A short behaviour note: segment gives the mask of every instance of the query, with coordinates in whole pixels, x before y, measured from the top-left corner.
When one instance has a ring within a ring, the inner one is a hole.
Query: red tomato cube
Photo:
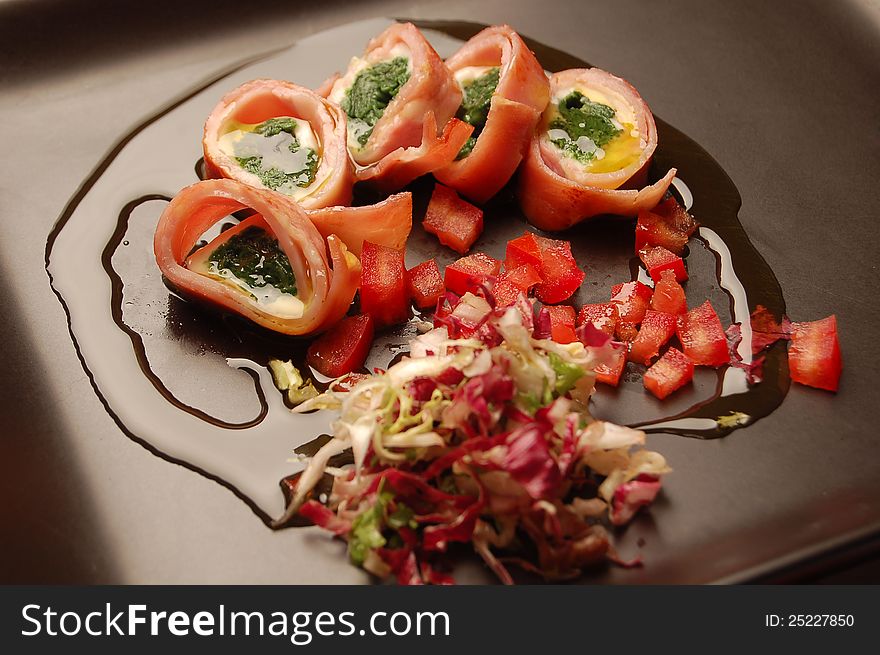
[[[613,351],[612,361],[608,364],[601,364],[595,367],[596,377],[596,381],[612,386],[617,387],[626,363],[626,348],[624,344],[612,343],[611,347]]]
[[[581,307],[577,319],[576,323],[578,327],[587,322],[591,322],[596,328],[609,336],[613,336],[615,332],[615,328],[619,318],[618,309],[616,303],[608,303],[588,304]]]
[[[545,306],[550,315],[551,329],[551,338],[558,343],[565,344],[577,341],[577,337],[575,333],[575,311],[573,307],[567,305]]]
[[[683,289],[676,279],[674,272],[667,270],[660,273],[660,280],[656,282],[653,295],[651,301],[651,308],[657,311],[665,312],[670,314],[677,315],[687,311],[686,297]]]
[[[373,319],[368,313],[345,318],[312,342],[307,351],[307,363],[322,374],[334,378],[350,373],[362,367],[370,350],[374,333]]]
[[[725,331],[711,304],[708,300],[701,305],[684,314],[678,316],[677,335],[685,354],[697,365],[703,365],[716,367],[729,363],[730,357]]]
[[[544,281],[536,286],[536,295],[542,302],[552,304],[563,302],[572,296],[581,285],[585,277],[585,273],[577,264],[572,254],[570,242],[540,237],[536,237],[541,252],[541,264],[538,271]]]
[[[501,266],[501,262],[481,252],[478,252],[462,258],[446,267],[444,276],[446,288],[459,295],[463,295],[468,291],[473,292],[477,291],[481,284],[485,283],[488,277],[493,277],[499,274]]]
[[[365,241],[361,256],[362,271],[360,293],[361,312],[371,314],[377,327],[392,325],[407,321],[409,313],[409,302],[406,284],[404,257],[403,251]]]
[[[636,337],[632,342],[628,356],[629,360],[647,365],[658,354],[661,347],[667,343],[675,333],[676,325],[676,317],[671,314],[651,310],[647,310]]]
[[[445,291],[443,280],[435,260],[431,259],[419,264],[406,272],[406,279],[409,295],[418,308],[424,309],[434,307]]]
[[[643,248],[637,253],[644,264],[650,276],[657,283],[660,279],[661,273],[667,270],[672,271],[675,276],[676,281],[685,281],[688,277],[683,259],[665,248],[661,246]]]
[[[642,319],[650,303],[653,293],[652,289],[639,281],[635,281],[612,286],[611,302],[617,305],[620,321],[627,323],[638,324]]]
[[[536,271],[540,271],[542,259],[541,258],[541,250],[535,235],[527,232],[522,236],[508,242],[506,249],[505,268],[508,270],[513,270],[518,267],[527,264],[531,265]]]
[[[811,322],[792,323],[791,341],[788,352],[790,375],[792,380],[798,383],[830,391],[837,392],[842,368],[842,363],[835,314],[824,319]]]
[[[689,357],[674,347],[670,347],[663,356],[646,371],[643,380],[645,388],[658,398],[663,399],[692,380],[694,371],[694,364]]]
[[[438,183],[434,188],[423,223],[424,229],[428,232],[436,235],[442,244],[451,248],[461,254],[466,253],[478,238],[483,230],[483,211],[459,197],[455,191]]]
[[[513,269],[509,269],[499,275],[499,280],[505,280],[527,293],[531,288],[543,280],[535,268],[529,264],[524,264]]]

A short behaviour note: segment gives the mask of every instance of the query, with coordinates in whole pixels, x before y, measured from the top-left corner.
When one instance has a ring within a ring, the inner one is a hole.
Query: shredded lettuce
[[[448,581],[448,576],[435,567],[450,541],[469,542],[504,582],[513,581],[503,562],[493,554],[493,548],[518,549],[528,542],[535,559],[515,556],[512,560],[552,581],[574,577],[585,566],[601,559],[616,560],[605,525],[621,525],[654,499],[669,468],[661,455],[644,449],[644,432],[594,419],[587,410],[595,378],[595,366],[607,358],[608,342],[560,344],[536,337],[532,307],[525,303],[505,309],[495,309],[488,297],[468,293],[461,298],[447,293],[443,311],[434,316],[436,327],[412,339],[410,357],[343,390],[332,387],[299,407],[333,407],[339,414],[332,423],[333,437],[309,462],[299,481],[286,516],[296,513],[325,472],[336,476],[328,502],[340,521],[323,521],[347,541],[350,561],[380,576],[395,575],[400,583]],[[328,469],[329,458],[350,448],[354,466]],[[288,367],[281,366],[281,372],[296,383]]]

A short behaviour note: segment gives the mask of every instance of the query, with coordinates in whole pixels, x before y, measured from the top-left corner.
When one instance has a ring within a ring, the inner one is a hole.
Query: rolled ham
[[[318,162],[311,183],[300,185],[287,185],[274,189],[294,199],[304,208],[311,209],[350,204],[354,180],[354,167],[349,158],[346,144],[347,132],[346,115],[340,108],[309,89],[284,81],[265,79],[259,79],[247,83],[226,94],[211,113],[205,124],[203,142],[206,171],[209,177],[234,179],[258,188],[268,188],[257,174],[246,169],[235,156],[236,141],[229,137],[239,135],[236,131],[241,125],[256,125],[277,117],[290,117],[296,120],[302,148],[312,146]]]
[[[403,251],[412,226],[412,195],[408,192],[393,195],[376,204],[356,207],[347,207],[337,206],[307,211],[309,218],[324,237],[335,235],[345,243],[349,250],[359,257],[365,241]]]
[[[586,219],[603,214],[635,216],[639,210],[653,208],[663,197],[677,172],[672,168],[657,182],[646,186],[649,164],[657,145],[657,130],[651,111],[635,89],[624,80],[598,68],[565,70],[550,77],[550,102],[532,138],[520,172],[518,191],[521,206],[528,220],[538,228],[550,231],[563,230]],[[615,119],[621,126],[624,138],[631,138],[633,154],[616,167],[600,160],[605,151],[599,148],[598,171],[567,154],[553,143],[550,134],[559,103],[573,90],[615,109]]]
[[[331,234],[325,239],[297,203],[277,193],[255,188],[234,180],[204,180],[181,190],[168,205],[159,220],[154,238],[154,251],[159,268],[167,280],[184,295],[234,312],[270,330],[289,335],[302,335],[318,332],[338,322],[346,314],[359,285],[361,264],[337,236]],[[192,270],[195,261],[203,260],[220,245],[244,229],[252,226],[259,227],[277,238],[279,247],[289,260],[296,282],[297,315],[269,310],[250,295],[227,281]],[[190,255],[193,248],[205,232],[223,218],[241,209],[250,209],[257,213],[235,227],[227,230],[207,245]]]
[[[416,27],[410,23],[396,23],[369,43],[363,56],[353,58],[345,74],[332,77],[319,90],[332,102],[350,109],[348,144],[352,159],[357,165],[356,175],[359,180],[367,180],[380,190],[387,192],[397,190],[417,177],[431,172],[453,161],[472,131],[472,127],[453,118],[461,100],[461,92],[452,75],[436,52]],[[372,126],[359,122],[354,108],[348,104],[347,95],[361,73],[378,64],[392,61],[400,56],[408,60],[408,76]],[[367,133],[368,128],[372,128],[363,144],[358,138]]]
[[[466,76],[469,71],[479,71],[486,67],[499,67],[499,80],[491,99],[487,118],[473,148],[469,154],[434,172],[435,178],[476,202],[483,203],[496,194],[510,179],[522,160],[538,121],[547,105],[550,93],[548,80],[543,68],[518,34],[507,25],[486,28],[472,38],[445,63],[456,78]]]

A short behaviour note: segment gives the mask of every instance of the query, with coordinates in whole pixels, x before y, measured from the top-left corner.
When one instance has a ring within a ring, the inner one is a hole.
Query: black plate
[[[837,312],[845,358],[851,353],[838,397],[795,388],[778,413],[720,442],[702,443],[661,435],[651,440],[677,466],[662,503],[621,536],[622,548],[634,549],[642,537],[648,566],[640,571],[603,570],[594,578],[618,581],[700,581],[742,579],[767,568],[876,530],[877,469],[871,458],[870,386],[848,343],[869,358],[876,346],[848,340],[856,325],[869,335],[877,310],[846,296],[859,275],[858,259],[868,248],[841,231],[819,230],[849,209],[849,226],[857,223],[867,196],[854,192],[871,171],[842,165],[817,187],[816,158],[803,143],[789,140],[770,147],[782,135],[813,131],[831,109],[811,98],[794,62],[783,72],[756,72],[757,54],[741,53],[738,67],[716,50],[715,75],[708,75],[708,64],[676,50],[675,21],[644,28],[668,57],[661,68],[644,48],[640,60],[610,48],[578,49],[561,17],[549,12],[532,30],[521,8],[502,16],[487,16],[484,20],[507,20],[533,36],[572,51],[633,81],[657,112],[696,137],[729,169],[744,199],[743,222],[782,281],[792,317],[805,320]],[[18,492],[15,518],[31,526],[12,545],[26,564],[8,579],[177,580],[353,581],[362,578],[339,558],[340,548],[303,530],[271,535],[229,495],[130,446],[101,412],[65,342],[63,316],[43,298],[48,289],[37,274],[15,288],[20,311],[8,315],[10,338],[21,337],[7,372],[11,392],[7,399],[18,464],[6,477]],[[84,79],[113,81],[104,91],[79,87],[76,78],[42,79],[46,93],[66,94],[67,107],[32,104],[29,114],[13,114],[20,125],[42,118],[21,149],[23,162],[6,179],[24,190],[41,219],[7,218],[3,224],[21,249],[4,248],[4,268],[29,271],[23,253],[34,252],[36,221],[43,225],[41,240],[77,179],[85,178],[91,162],[131,123],[118,114],[138,115],[193,84],[222,62],[202,60],[184,69],[151,72],[150,65],[196,57],[181,44],[177,49],[124,60],[116,68],[85,69]],[[852,121],[837,125],[836,148],[821,150],[827,168],[843,155],[868,146],[855,129],[870,130],[857,82],[874,72],[870,59],[854,59],[847,75],[834,74],[825,59],[814,63],[834,97],[854,100],[846,105]],[[736,91],[741,83],[751,89],[748,103],[732,92],[719,108],[687,80],[711,81],[743,69],[743,59],[749,83],[726,80]],[[68,561],[38,568],[40,552],[51,552],[56,541],[76,544]],[[28,82],[7,67],[20,101],[30,98]],[[46,119],[70,113],[62,131]],[[214,53],[236,38],[218,33]],[[250,25],[248,35],[272,34],[271,28]],[[766,198],[762,206],[768,218],[757,220],[757,198]],[[113,73],[142,74],[136,85]],[[49,147],[70,138],[62,156]],[[37,163],[57,176],[36,177]],[[689,48],[701,45],[696,30],[686,42]],[[258,49],[238,49],[228,63]],[[731,18],[716,8],[717,26]],[[133,87],[150,97],[128,98]],[[682,87],[689,89],[689,102],[681,102]],[[359,44],[345,47],[345,55],[359,51]],[[866,151],[860,161],[877,167]],[[774,25],[774,16],[762,15],[769,28]],[[830,271],[851,265],[842,276]],[[782,252],[792,242],[797,251]]]

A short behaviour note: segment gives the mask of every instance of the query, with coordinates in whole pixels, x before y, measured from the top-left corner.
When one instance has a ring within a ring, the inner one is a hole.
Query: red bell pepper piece
[[[536,286],[536,297],[545,303],[552,304],[564,302],[580,287],[585,277],[585,273],[577,264],[572,254],[570,242],[540,237],[534,237],[540,246],[541,262],[538,271],[544,281]]]
[[[362,272],[360,294],[361,311],[372,315],[377,327],[391,325],[404,322],[408,319],[409,303],[406,285],[404,255],[403,251],[365,241],[361,256]]]
[[[645,266],[651,278],[656,282],[658,282],[663,271],[669,270],[673,272],[677,281],[685,281],[688,277],[684,262],[682,258],[661,246],[655,246],[641,249],[638,254]]]
[[[716,367],[730,362],[730,355],[726,336],[721,322],[708,299],[701,305],[678,317],[677,335],[685,354],[697,365],[703,365]]]
[[[637,336],[632,342],[628,356],[629,360],[647,365],[659,352],[660,348],[667,343],[675,333],[676,325],[676,317],[671,314],[647,309]]]
[[[362,367],[370,350],[374,333],[374,319],[368,314],[361,314],[345,318],[310,344],[307,353],[307,363],[322,374],[334,378],[342,376]]]
[[[515,304],[519,296],[525,292],[517,286],[506,280],[497,279],[493,288],[493,293],[495,300],[495,304],[496,308],[502,308]]]
[[[527,264],[531,265],[536,271],[540,271],[542,261],[541,254],[541,250],[535,235],[527,232],[522,236],[508,242],[506,249],[505,268],[508,270],[513,270],[518,267]]]
[[[618,343],[611,344],[613,354],[611,363],[598,365],[595,369],[597,381],[612,386],[617,387],[626,363],[626,345]]]
[[[672,226],[666,219],[652,212],[643,210],[639,212],[635,230],[635,249],[637,253],[646,248],[657,246],[661,246],[678,255],[682,253],[688,240],[688,235]]]
[[[791,340],[788,353],[790,375],[792,380],[798,383],[830,391],[837,392],[842,368],[842,363],[837,331],[836,316],[832,315],[827,318],[811,322],[792,323]]]
[[[669,197],[654,208],[652,212],[666,220],[668,224],[678,231],[685,234],[689,237],[697,230],[699,224],[678,202],[674,197]]]
[[[653,295],[651,301],[651,308],[657,311],[665,312],[671,314],[676,315],[687,312],[686,296],[683,289],[676,279],[674,272],[666,270],[660,273],[660,280],[656,282]]]
[[[618,321],[615,328],[615,336],[617,340],[628,344],[632,342],[637,338],[638,332],[638,325],[635,323],[623,321]]]
[[[507,281],[514,285],[526,293],[534,286],[544,280],[532,265],[528,264],[524,264],[513,269],[509,269],[500,274],[498,279]]]
[[[641,321],[650,303],[653,293],[653,289],[638,281],[614,285],[612,289],[611,302],[618,306],[619,319],[621,322],[637,324]]]
[[[483,211],[459,197],[455,191],[438,183],[434,188],[423,223],[424,229],[428,232],[436,235],[441,243],[462,254],[467,252],[483,231]]]
[[[545,306],[550,315],[551,331],[551,339],[557,343],[566,344],[571,343],[578,340],[575,331],[575,309],[571,306],[565,305]]]
[[[591,322],[595,327],[609,336],[613,336],[615,332],[615,328],[619,318],[617,304],[609,302],[607,303],[589,304],[582,306],[578,314],[576,324],[579,326],[586,322]]]
[[[434,307],[445,291],[443,280],[435,260],[431,259],[419,264],[406,272],[406,281],[410,297],[419,308],[424,309]]]
[[[488,277],[498,276],[501,266],[501,262],[481,252],[478,252],[462,258],[447,266],[444,274],[445,284],[447,289],[459,295],[463,295],[469,291],[474,292],[479,289],[479,285],[485,282]]]
[[[689,357],[674,347],[670,347],[663,356],[646,371],[643,380],[644,386],[659,399],[663,399],[692,380],[694,371],[694,364]]]

